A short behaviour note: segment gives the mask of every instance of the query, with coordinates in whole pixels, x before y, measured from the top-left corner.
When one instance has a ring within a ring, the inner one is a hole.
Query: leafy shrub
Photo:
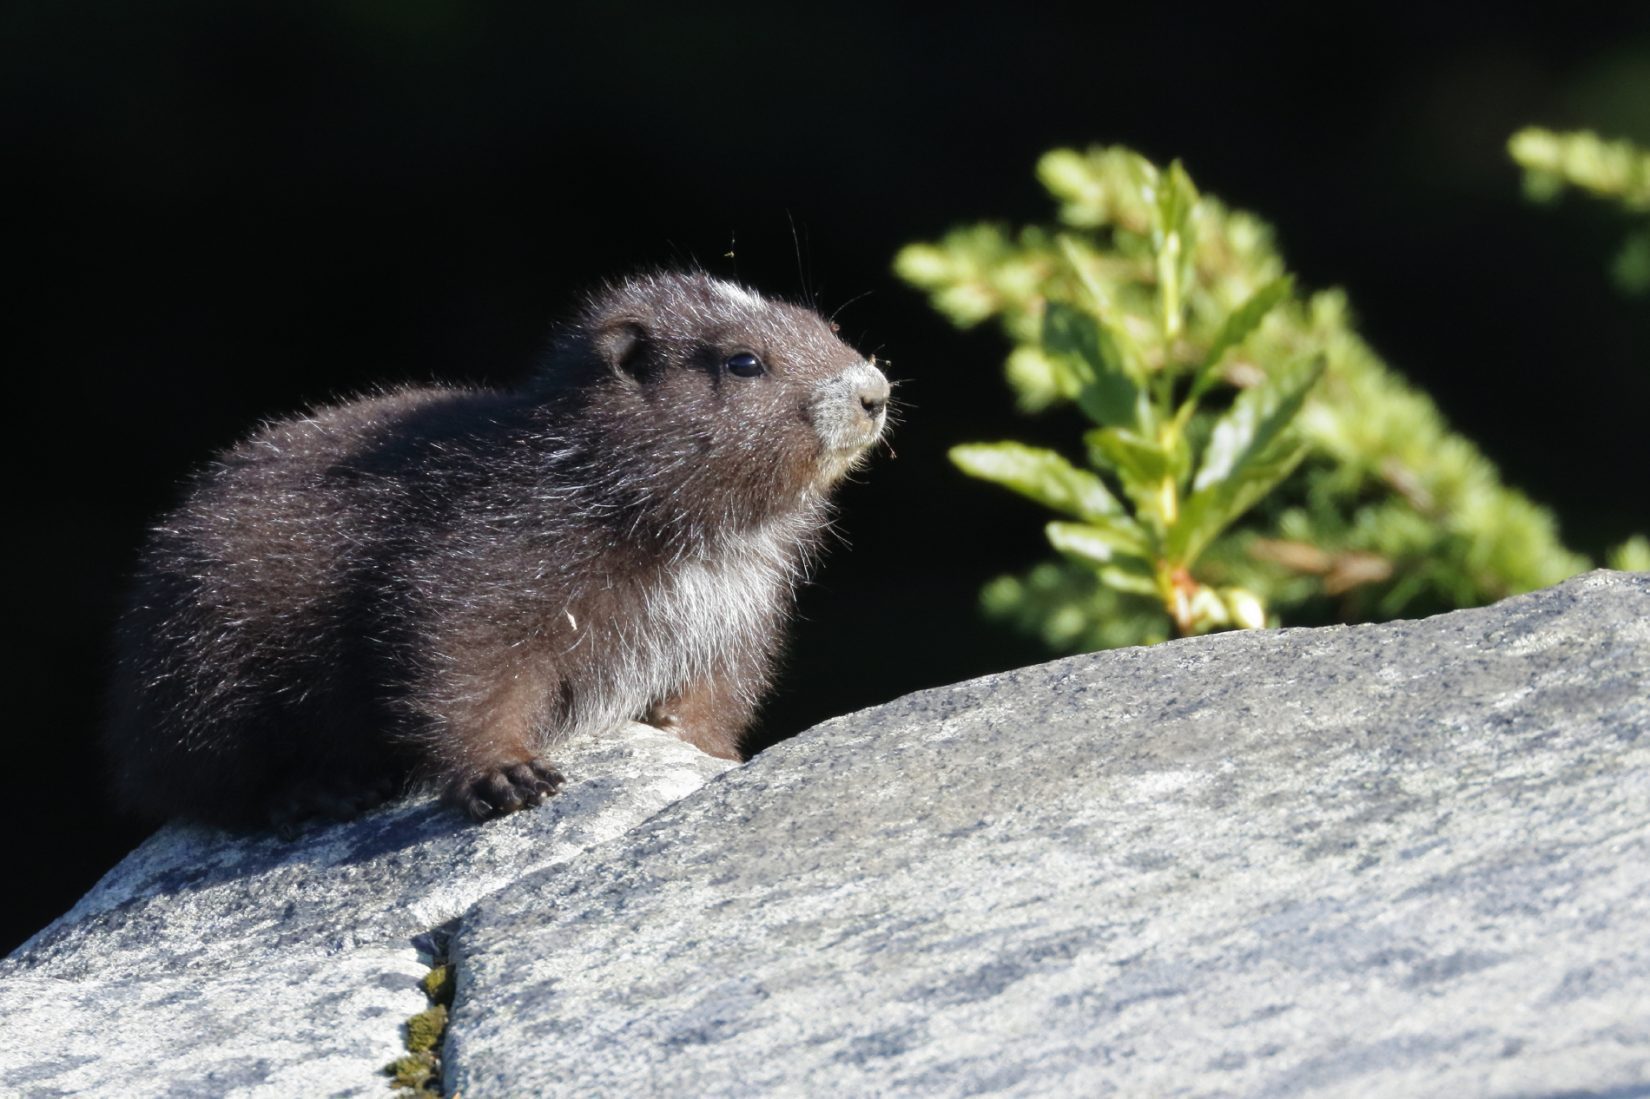
[[[1227,626],[1394,617],[1480,603],[1561,580],[1590,564],[1560,544],[1551,515],[1501,483],[1493,466],[1470,442],[1450,432],[1433,403],[1394,374],[1356,334],[1338,290],[1298,296],[1264,222],[1199,193],[1178,162],[1164,171],[1126,148],[1051,151],[1038,163],[1038,176],[1059,204],[1059,223],[1016,230],[985,224],[954,230],[938,243],[909,245],[897,257],[896,270],[960,327],[995,319],[1013,344],[1005,373],[1023,411],[1073,404],[1093,426],[1082,434],[1083,460],[1014,442],[958,445],[950,457],[964,472],[1011,489],[1062,515],[1044,529],[1059,559],[990,583],[982,594],[986,609],[1066,650],[1145,643]],[[1641,538],[1618,553],[1624,563],[1650,554]]]
[[[1650,151],[1625,140],[1607,141],[1590,132],[1557,133],[1537,128],[1525,128],[1509,140],[1509,153],[1525,170],[1525,193],[1533,200],[1546,203],[1555,199],[1568,187],[1575,187],[1620,205],[1635,220],[1614,262],[1612,272],[1616,285],[1624,294],[1650,294]]]

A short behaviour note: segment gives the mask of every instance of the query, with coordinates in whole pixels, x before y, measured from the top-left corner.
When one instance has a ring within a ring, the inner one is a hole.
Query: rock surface
[[[156,834],[64,916],[0,964],[0,1095],[385,1095],[404,1020],[426,1006],[418,987],[438,927],[452,930],[460,987],[444,1052],[447,1088],[471,1099],[529,1094],[1475,1095],[1650,1094],[1650,575],[1596,573],[1495,607],[1382,626],[1225,635],[1065,660],[918,694],[820,726],[734,770],[641,725],[561,754],[574,784],[546,806],[477,828],[425,802],[398,806],[285,843],[172,826]]]
[[[1495,607],[1382,626],[1234,634],[1065,660],[919,694],[823,725],[777,747],[568,866],[534,874],[478,903],[453,943],[461,982],[446,1046],[447,1086],[469,1099],[522,1094],[1484,1095],[1645,1094],[1650,1087],[1650,575],[1596,573]]]
[[[571,780],[565,791],[540,808],[476,826],[426,800],[391,806],[346,824],[317,828],[294,843],[172,824],[152,836],[68,912],[0,963],[0,1094],[222,1096],[389,1095],[382,1068],[402,1054],[402,1023],[429,1005],[418,986],[429,961],[414,939],[456,918],[478,899],[532,870],[560,865],[624,832],[730,766],[646,726],[632,726],[608,738],[568,745],[556,756]]]

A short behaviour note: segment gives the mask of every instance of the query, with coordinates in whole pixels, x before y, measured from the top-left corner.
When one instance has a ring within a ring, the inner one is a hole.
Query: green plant
[[[1265,223],[1198,192],[1178,163],[1163,171],[1128,149],[1050,152],[1038,163],[1039,178],[1059,203],[1059,224],[1018,230],[980,224],[901,251],[895,269],[960,326],[996,319],[1014,345],[1005,372],[1024,411],[1074,405],[1092,426],[1083,432],[1084,465],[1054,451],[1011,442],[957,446],[950,457],[964,472],[1005,486],[1063,515],[1045,530],[1060,559],[986,586],[985,608],[1067,649],[1143,643],[1224,626],[1259,626],[1288,611],[1293,621],[1356,620],[1470,605],[1556,582],[1589,564],[1560,545],[1550,515],[1501,483],[1492,465],[1467,441],[1448,431],[1434,404],[1391,372],[1355,333],[1340,292],[1297,296]]]
[[[1634,220],[1611,269],[1618,288],[1629,295],[1650,293],[1650,151],[1625,140],[1606,141],[1590,131],[1559,133],[1532,127],[1514,133],[1507,146],[1512,157],[1524,170],[1525,193],[1534,201],[1551,202],[1570,186],[1619,204]]]

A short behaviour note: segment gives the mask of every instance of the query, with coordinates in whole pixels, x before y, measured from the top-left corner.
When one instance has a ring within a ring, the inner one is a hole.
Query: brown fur
[[[562,781],[543,756],[560,738],[647,716],[709,752],[731,758],[767,684],[795,584],[827,518],[827,492],[882,430],[888,383],[815,314],[700,275],[658,275],[627,281],[595,297],[530,384],[515,392],[404,389],[273,423],[221,456],[192,481],[183,503],[152,532],[124,616],[106,740],[121,800],[136,811],[238,824],[351,812],[409,784],[430,783],[477,818],[535,803]],[[741,377],[740,353],[756,356],[760,373]]]

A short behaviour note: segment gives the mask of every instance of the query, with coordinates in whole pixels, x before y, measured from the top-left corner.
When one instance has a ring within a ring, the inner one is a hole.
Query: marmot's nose
[[[884,412],[890,395],[890,387],[888,381],[879,373],[874,380],[861,383],[857,390],[857,396],[863,409],[868,417],[875,419]]]

